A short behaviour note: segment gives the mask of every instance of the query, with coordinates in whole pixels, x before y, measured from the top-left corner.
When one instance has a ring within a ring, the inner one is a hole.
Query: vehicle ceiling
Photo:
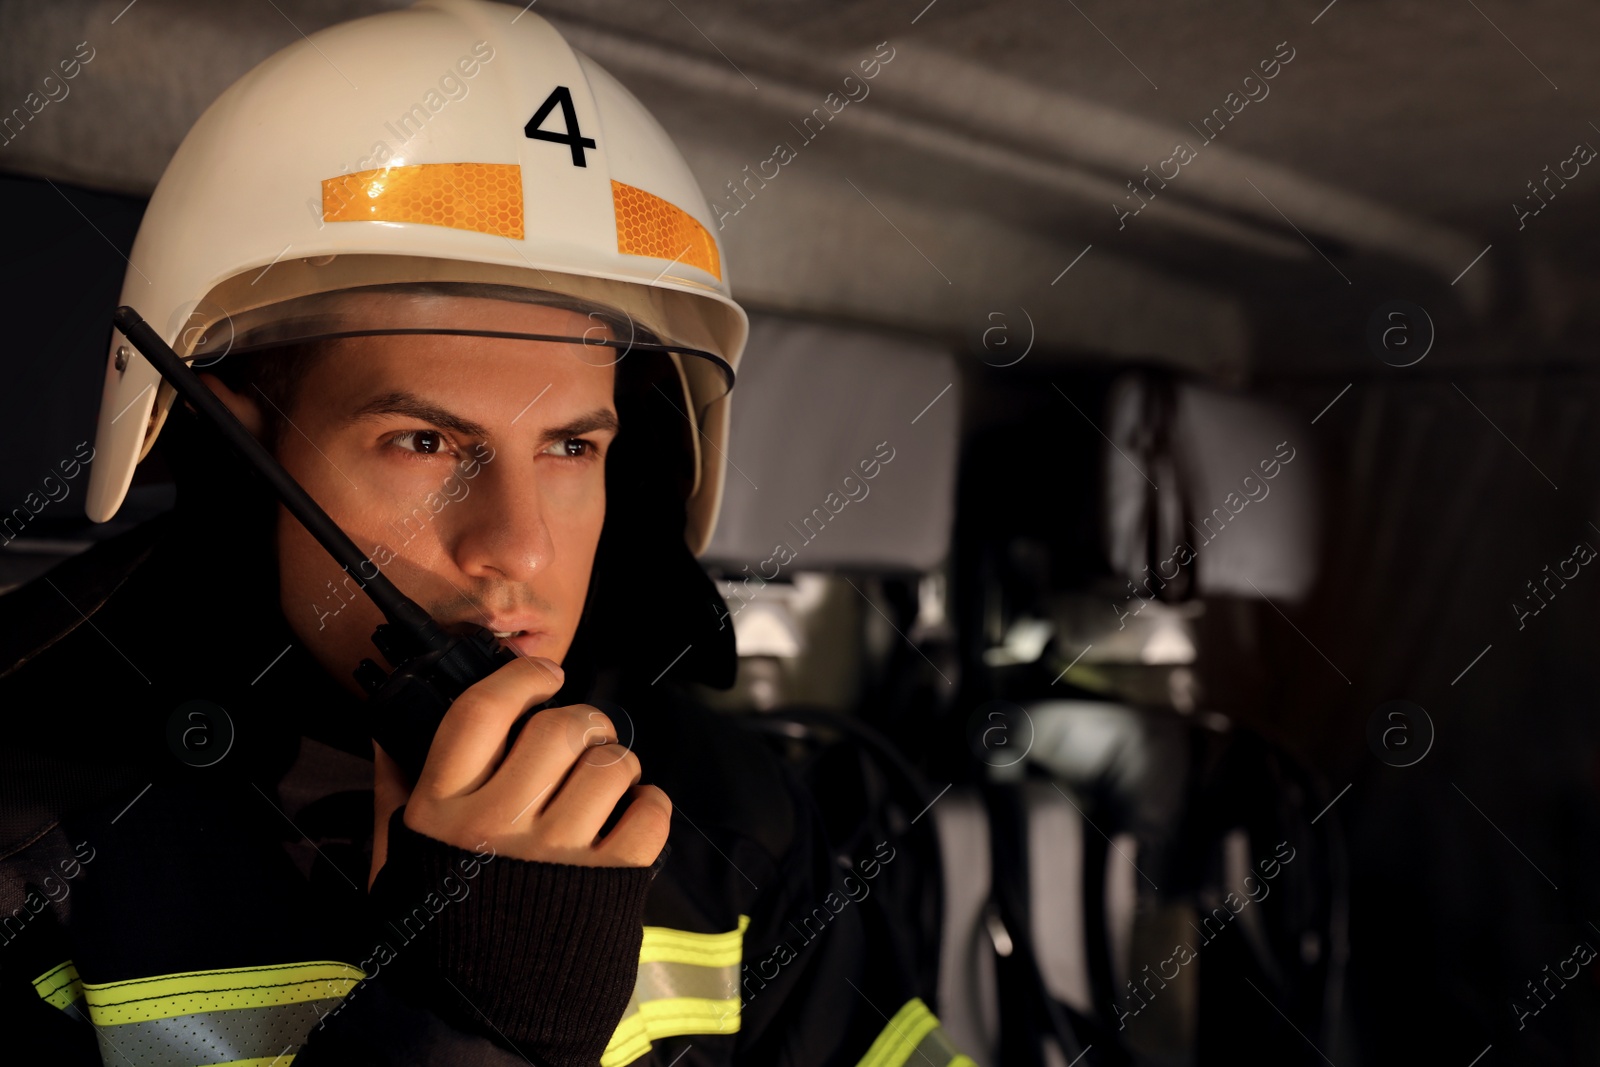
[[[1600,177],[1583,172],[1519,229],[1528,184],[1571,158],[1579,143],[1600,144],[1592,42],[1600,38],[1600,7],[1540,1],[1183,4],[926,0],[889,4],[546,0],[536,8],[640,97],[680,144],[711,201],[737,206],[726,185],[771,156],[781,140],[798,156],[737,213],[722,220],[736,296],[755,305],[969,339],[992,311],[1031,321],[1040,359],[1152,359],[1224,379],[1342,372],[1375,364],[1359,337],[1372,309],[1404,297],[1427,307],[1442,337],[1461,340],[1430,363],[1583,363],[1597,277],[1586,254],[1600,218]],[[399,5],[380,1],[68,0],[0,5],[0,101],[20,101],[46,71],[46,60],[87,39],[97,49],[94,63],[50,120],[7,145],[0,168],[111,191],[147,194],[187,128],[213,97],[265,55],[324,25]],[[792,127],[886,41],[894,57],[811,144]],[[1276,54],[1294,57],[1206,144],[1195,128]],[[1133,218],[1127,186],[1188,142],[1197,155]]]

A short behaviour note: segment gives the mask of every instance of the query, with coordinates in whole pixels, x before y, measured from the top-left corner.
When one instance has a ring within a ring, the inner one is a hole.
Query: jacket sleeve
[[[15,921],[31,911],[23,896],[6,892],[6,872],[0,872],[0,1027],[4,1031],[8,1048],[18,1048],[34,1053],[30,1061],[72,1067],[99,1067],[102,1061],[96,1035],[65,990],[50,1000],[45,996],[60,987],[44,983],[42,977],[62,969],[57,965],[71,953],[50,909],[43,909],[18,932]]]
[[[481,1064],[531,1062],[549,1067],[590,1067],[597,1063],[627,1004],[636,977],[645,897],[661,861],[651,868],[601,868],[528,861],[461,849],[413,831],[403,823],[403,806],[390,818],[390,853],[369,894],[376,948],[360,966],[367,976],[312,1029],[297,1064]]]
[[[919,1067],[973,1067],[973,1062],[953,1047],[917,986],[915,967],[895,929],[904,920],[893,915],[886,893],[875,892],[875,883],[889,864],[910,862],[889,840],[881,841],[863,855],[838,858],[826,839],[821,817],[809,794],[791,781],[797,812],[795,840],[784,862],[780,889],[758,906],[745,942],[740,1036],[734,1063],[893,1067],[912,1062]]]

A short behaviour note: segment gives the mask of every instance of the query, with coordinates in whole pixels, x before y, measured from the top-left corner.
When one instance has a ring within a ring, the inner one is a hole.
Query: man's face
[[[505,641],[522,653],[563,661],[581,615],[605,512],[604,460],[616,432],[611,350],[527,341],[443,335],[353,337],[338,341],[306,376],[279,436],[277,456],[291,474],[397,586],[443,624],[466,620],[496,631],[523,631]],[[383,616],[359,588],[359,575],[346,574],[288,511],[280,507],[277,534],[282,609],[291,628],[330,673],[355,694],[362,692],[350,673],[363,656],[378,659],[370,635]],[[475,300],[472,327],[574,336],[601,336],[594,321],[576,312]]]

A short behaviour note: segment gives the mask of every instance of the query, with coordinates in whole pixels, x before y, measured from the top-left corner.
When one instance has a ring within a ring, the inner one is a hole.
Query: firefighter
[[[685,682],[730,686],[737,662],[725,606],[699,563],[717,521],[732,385],[748,332],[703,195],[668,136],[634,97],[531,10],[476,0],[423,0],[414,6],[330,27],[271,56],[226,91],[195,123],[154,192],[130,257],[123,295],[391,580],[440,622],[483,625],[518,655],[453,701],[415,778],[372,741],[358,671],[380,666],[366,574],[342,570],[126,340],[113,330],[87,489],[88,517],[111,521],[156,443],[179,489],[174,509],[102,542],[0,600],[0,835],[0,995],[9,1057],[58,1064],[730,1064],[971,1064],[944,1037],[871,880],[897,857],[892,841],[839,865],[812,802],[765,746],[690,700]]]

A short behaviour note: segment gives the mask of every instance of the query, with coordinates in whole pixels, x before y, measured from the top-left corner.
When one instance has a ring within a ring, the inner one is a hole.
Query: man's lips
[[[534,656],[541,655],[544,647],[549,638],[547,633],[540,631],[524,632],[505,637],[497,637],[501,644],[514,649],[524,656]]]
[[[543,628],[542,620],[527,618],[518,619],[494,618],[486,620],[471,620],[489,630],[503,646],[512,648],[524,655],[538,655],[550,636],[548,631]]]

